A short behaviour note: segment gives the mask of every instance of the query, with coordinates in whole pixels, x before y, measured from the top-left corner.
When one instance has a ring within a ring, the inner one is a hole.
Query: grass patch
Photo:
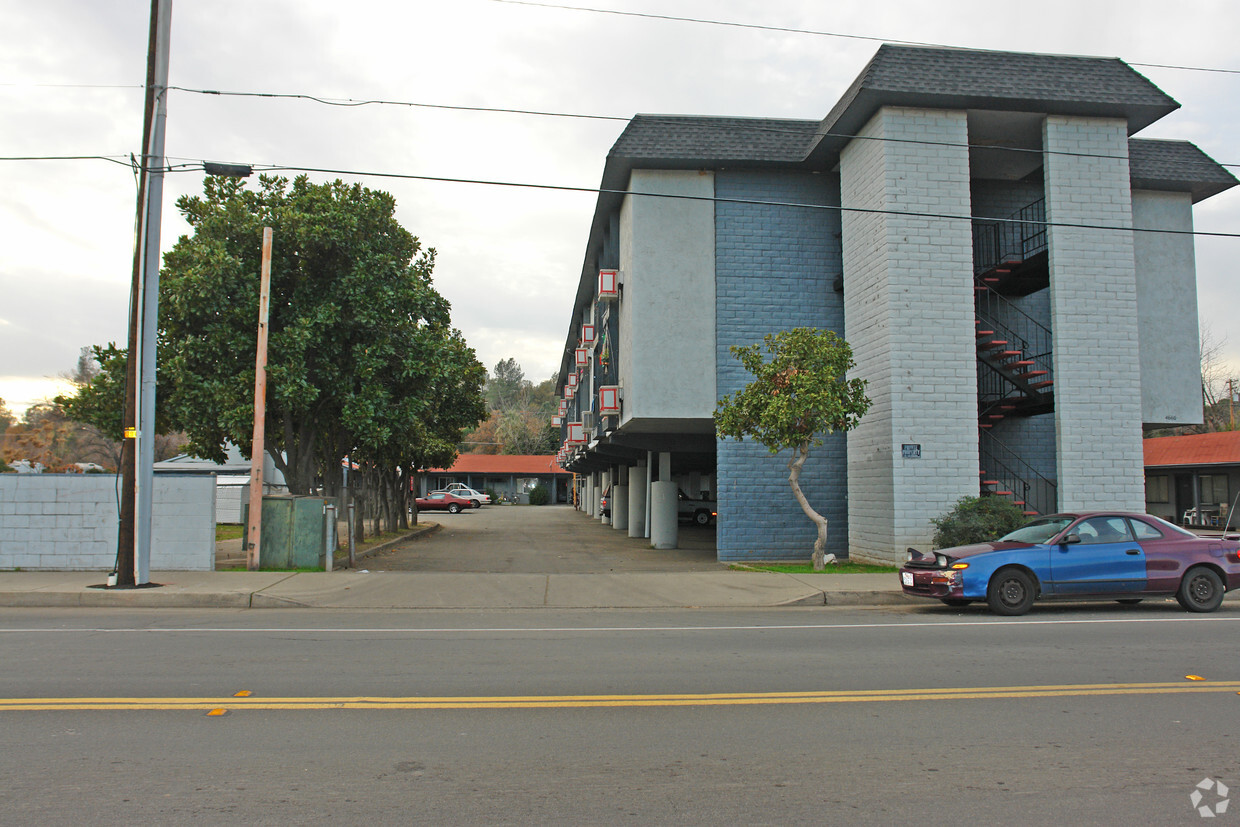
[[[898,571],[898,567],[894,566],[857,563],[844,561],[834,564],[827,564],[821,572],[815,572],[812,563],[780,564],[731,564],[729,568],[742,571],[764,571],[782,573],[804,574],[808,573],[835,574],[890,574]]]
[[[216,542],[238,539],[244,536],[245,531],[245,527],[241,525],[231,524],[216,524]]]

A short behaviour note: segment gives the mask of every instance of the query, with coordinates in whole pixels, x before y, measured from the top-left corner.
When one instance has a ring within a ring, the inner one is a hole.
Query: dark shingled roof
[[[883,105],[957,110],[980,109],[1126,119],[1129,136],[1178,108],[1179,104],[1120,59],[883,45],[823,121],[781,119],[656,115],[638,115],[631,120],[608,155],[586,251],[583,273],[574,308],[588,302],[594,288],[594,267],[610,217],[620,206],[632,169],[715,169],[733,167],[827,170],[837,164],[839,151]],[[1129,140],[1132,188],[1190,192],[1195,203],[1239,183],[1232,175],[1191,144],[1178,141]],[[565,351],[567,360],[575,343],[576,327],[570,324]]]
[[[638,115],[632,119],[611,150],[609,157],[639,160],[687,161],[694,168],[731,161],[794,163],[804,160],[819,122],[809,120],[653,115]]]
[[[1129,141],[1130,175],[1133,188],[1190,192],[1194,203],[1224,191],[1240,182],[1227,170],[1194,145],[1186,141],[1134,139]]]
[[[882,105],[951,109],[986,109],[1125,118],[1131,135],[1178,108],[1179,104],[1120,59],[883,45],[821,124],[819,133],[855,134]],[[811,154],[824,160],[839,150],[846,138],[823,137]]]

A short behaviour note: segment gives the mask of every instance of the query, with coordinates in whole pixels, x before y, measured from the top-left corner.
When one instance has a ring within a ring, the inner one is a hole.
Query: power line
[[[846,33],[720,20],[715,19],[687,17],[650,13],[574,6],[524,0],[489,0],[497,3],[573,11],[676,22],[683,22],[772,32],[798,34],[904,45],[973,51],[994,51],[986,49],[920,41],[902,40]],[[1229,74],[1240,74],[1240,69],[1227,69],[1167,64],[1127,62],[1131,66],[1136,66]]]
[[[345,107],[358,107],[372,105],[381,105],[437,109],[455,111],[530,115],[566,118],[621,121],[628,121],[628,117],[558,112],[524,109],[457,105],[377,99],[334,98],[303,93],[282,93],[244,92],[198,89],[174,86],[168,89],[203,95],[307,100],[327,105]]]
[[[597,194],[657,198],[703,202],[795,208],[854,213],[971,221],[978,220],[1009,224],[1026,224],[1048,227],[1155,233],[1159,234],[1235,238],[1240,238],[1240,233],[1231,233],[1207,231],[1125,227],[1071,222],[1035,221],[1008,218],[863,208],[758,199],[672,194],[645,193],[626,190],[465,178],[294,166],[254,165],[255,170],[274,172],[283,171],[427,181],[441,183],[454,183]]]
[[[672,199],[705,202],[810,209],[817,210],[953,220],[978,220],[1012,224],[1028,224],[1036,226],[1121,231],[1228,238],[1240,238],[1240,233],[1110,226],[1099,224],[1042,221],[994,217],[876,209],[756,199],[633,192],[629,190],[442,176],[273,164],[249,164],[257,172],[297,172],[461,184],[580,193]],[[188,161],[180,164],[170,164],[150,171],[177,172],[204,172],[206,161]],[[0,158],[4,160],[97,159],[118,162],[104,156],[60,156],[60,158]]]
[[[129,155],[65,155],[61,156],[0,156],[0,161],[55,161],[78,160],[102,160],[118,164],[128,168],[132,168]]]
[[[629,122],[634,118],[627,116],[559,112],[555,111],[457,105],[374,99],[331,98],[304,93],[276,93],[210,90],[181,87],[168,88],[187,93],[215,96],[270,98],[307,100],[327,105],[351,107],[371,105],[382,105],[505,114],[530,115],[561,118]],[[964,147],[971,149],[1025,153],[1049,154],[1076,157],[1116,159],[1123,157],[1108,154],[977,144],[962,144],[913,138],[899,138],[861,135],[835,132],[825,132],[820,135],[826,137],[935,146]],[[745,130],[757,133],[805,136],[804,129],[788,129],[754,123],[745,123],[746,117],[726,118],[731,121],[727,128]],[[649,119],[676,118],[683,116],[645,115]],[[1240,164],[1219,164],[1223,166],[1240,168]]]

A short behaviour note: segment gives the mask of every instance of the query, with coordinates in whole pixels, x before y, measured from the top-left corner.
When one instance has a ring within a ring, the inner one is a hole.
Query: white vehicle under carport
[[[712,524],[717,516],[717,503],[713,501],[691,498],[682,490],[678,488],[678,518],[682,521],[690,521],[697,525],[704,526]]]

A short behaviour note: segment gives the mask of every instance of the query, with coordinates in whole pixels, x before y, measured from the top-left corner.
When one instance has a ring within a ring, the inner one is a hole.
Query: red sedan
[[[444,491],[432,492],[425,497],[420,497],[415,500],[418,510],[446,510],[450,513],[458,513],[464,509],[471,508],[471,502],[467,500]]]

